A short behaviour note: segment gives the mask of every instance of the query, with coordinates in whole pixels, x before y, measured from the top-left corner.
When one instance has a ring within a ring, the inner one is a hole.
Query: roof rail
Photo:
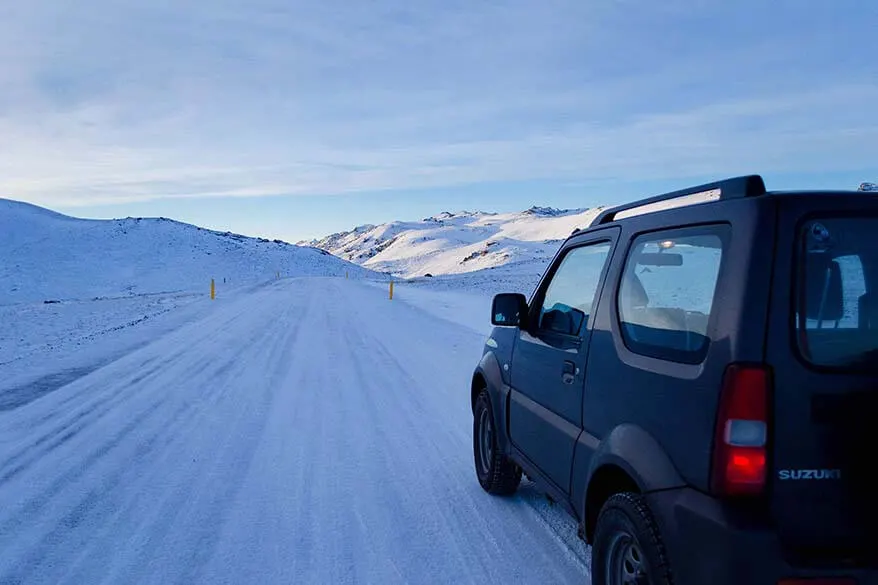
[[[591,225],[595,226],[634,216],[720,200],[725,200],[759,196],[766,193],[765,183],[760,175],[747,175],[728,179],[672,192],[661,195],[606,209],[595,218]]]

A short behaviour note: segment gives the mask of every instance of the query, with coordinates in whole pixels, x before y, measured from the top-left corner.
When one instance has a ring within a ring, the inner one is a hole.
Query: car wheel
[[[473,437],[474,462],[478,479],[483,489],[489,493],[497,495],[508,495],[515,492],[521,480],[522,471],[519,466],[500,452],[497,441],[496,428],[487,390],[483,389],[477,398],[474,410]]]
[[[672,579],[666,551],[655,520],[644,499],[638,494],[626,492],[611,496],[601,510],[596,524],[592,554],[592,585],[672,585]]]

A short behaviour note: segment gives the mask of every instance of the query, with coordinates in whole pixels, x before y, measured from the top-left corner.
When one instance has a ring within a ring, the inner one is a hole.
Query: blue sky
[[[292,240],[314,237],[363,223],[418,218],[451,209],[517,210],[534,204],[573,207],[614,203],[701,181],[754,172],[763,173],[770,188],[850,187],[878,176],[878,3],[865,1],[561,0],[375,0],[370,2],[273,0],[93,0],[86,4],[55,0],[0,4],[0,195],[87,217],[167,216],[211,227]]]

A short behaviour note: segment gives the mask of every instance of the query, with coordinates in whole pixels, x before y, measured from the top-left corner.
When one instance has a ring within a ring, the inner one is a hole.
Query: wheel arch
[[[582,532],[587,541],[591,543],[598,515],[606,500],[614,494],[627,491],[642,494],[660,490],[682,487],[686,485],[667,453],[660,445],[656,439],[639,426],[631,424],[623,424],[615,428],[599,445],[591,460],[586,486],[582,499]]]
[[[471,411],[474,412],[477,398],[483,389],[487,388],[487,382],[482,372],[478,370],[473,375],[471,385]]]
[[[494,423],[496,428],[498,446],[503,453],[508,453],[508,439],[506,405],[509,393],[509,388],[504,382],[499,362],[492,352],[486,352],[475,371],[471,383],[471,408],[474,412],[476,399],[483,388],[487,390],[488,395],[494,417]]]

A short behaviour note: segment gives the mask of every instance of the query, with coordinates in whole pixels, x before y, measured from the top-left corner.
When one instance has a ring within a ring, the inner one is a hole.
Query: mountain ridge
[[[454,212],[445,211],[418,221],[392,221],[381,224],[365,224],[321,238],[301,242],[324,250],[345,260],[376,270],[407,278],[429,275],[461,274],[523,262],[529,264],[545,264],[555,252],[558,244],[576,228],[586,227],[602,208],[560,209],[535,205],[521,212],[505,213],[463,210]]]

